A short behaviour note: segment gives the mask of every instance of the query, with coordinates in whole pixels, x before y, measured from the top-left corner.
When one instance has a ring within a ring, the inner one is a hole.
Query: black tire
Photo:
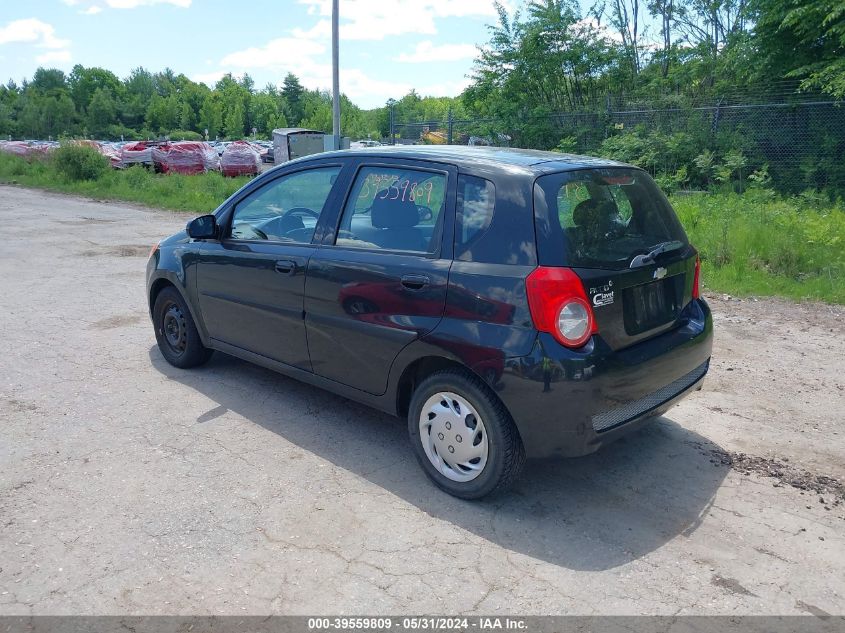
[[[517,429],[507,409],[481,379],[467,371],[452,369],[435,372],[426,378],[416,387],[409,406],[408,427],[412,447],[419,463],[426,474],[438,487],[454,496],[465,499],[477,499],[506,490],[518,477],[525,462],[524,448]],[[420,416],[427,399],[439,392],[451,392],[465,399],[481,415],[488,439],[488,453],[486,465],[476,478],[465,482],[453,481],[441,473],[432,463],[426,454],[420,434]]]
[[[157,344],[164,358],[173,366],[185,369],[195,367],[206,363],[214,352],[203,345],[196,327],[186,303],[178,291],[172,287],[166,287],[157,295],[153,309],[153,320]]]

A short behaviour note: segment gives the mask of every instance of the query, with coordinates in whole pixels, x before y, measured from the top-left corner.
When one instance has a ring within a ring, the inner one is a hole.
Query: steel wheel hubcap
[[[450,392],[440,392],[428,398],[422,409],[419,422],[420,437],[426,455],[434,467],[448,479],[458,482],[468,482],[479,476],[486,465],[489,445],[487,434],[481,417],[470,403],[463,397]]]
[[[162,323],[162,330],[165,340],[170,348],[174,351],[181,354],[186,350],[186,324],[184,315],[180,308],[174,304],[170,304],[164,312]]]

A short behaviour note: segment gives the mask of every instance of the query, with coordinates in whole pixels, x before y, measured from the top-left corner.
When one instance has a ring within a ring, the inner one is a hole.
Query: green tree
[[[67,91],[66,80],[64,72],[57,69],[52,69],[38,68],[35,72],[32,80],[27,87],[28,88],[43,94],[54,94]]]
[[[93,94],[87,108],[88,131],[97,138],[104,138],[108,135],[110,127],[114,126],[117,119],[117,106],[114,99],[107,89],[101,88],[97,88]]]
[[[283,81],[282,96],[284,97],[288,107],[287,118],[291,125],[296,126],[301,125],[302,118],[305,116],[305,105],[303,102],[304,89],[296,76],[292,73],[288,73]]]
[[[641,35],[640,10],[640,0],[608,0],[607,4],[610,16],[610,22],[619,34],[622,42],[622,48],[624,56],[631,70],[632,83],[636,81],[636,77],[640,71],[641,65],[641,44],[639,39]]]
[[[163,72],[155,73],[152,77],[153,83],[156,91],[161,97],[166,97],[178,91],[178,80],[176,75],[173,70],[169,68],[165,68]]]
[[[15,82],[10,80],[6,86],[0,86],[0,134],[16,136],[18,125],[16,114],[20,97],[20,92]]]
[[[267,92],[262,92],[252,97],[251,102],[251,119],[253,124],[258,130],[261,135],[270,136],[276,127],[287,127],[287,121],[284,114],[284,100],[277,95]],[[283,120],[284,124],[280,125]]]
[[[93,67],[88,69],[78,64],[73,67],[67,81],[70,95],[74,102],[77,112],[81,115],[85,115],[96,92],[101,90],[114,101],[123,90],[123,86],[117,76],[105,69]],[[114,124],[113,120],[108,124]]]
[[[225,116],[225,133],[228,138],[233,139],[239,139],[244,136],[245,126],[245,112],[241,101],[235,100],[230,106]]]
[[[317,102],[314,106],[300,123],[300,126],[309,129],[318,130],[331,133],[333,125],[332,114],[332,109],[330,105],[322,102]]]
[[[193,107],[186,100],[180,103],[179,120],[179,126],[181,130],[196,131],[197,123],[197,115]]]
[[[30,138],[46,138],[72,134],[75,130],[76,113],[74,104],[67,92],[62,90],[49,95],[40,94],[36,91],[28,91],[24,97],[19,119],[20,123],[19,130],[21,134]]]
[[[498,24],[490,27],[491,37],[487,47],[481,50],[474,66],[473,83],[463,94],[463,103],[470,111],[483,116],[493,116],[498,120],[496,124],[518,132],[517,144],[546,149],[554,147],[560,138],[560,133],[554,130],[548,115],[553,113],[579,110],[596,103],[614,76],[620,74],[620,60],[624,59],[618,47],[587,21],[582,20],[576,0],[546,0],[528,3],[525,19],[517,12],[512,16],[500,5],[496,5],[499,17]],[[497,133],[497,129],[477,130],[483,134]],[[630,78],[630,72],[626,69],[624,75]]]
[[[201,107],[199,121],[199,127],[201,132],[207,129],[209,138],[213,139],[223,132],[223,110],[219,95],[215,93],[211,93],[205,98]]]
[[[838,98],[845,97],[845,4],[839,0],[753,0],[752,8],[756,15],[756,44],[761,52],[769,74],[776,76],[796,77],[803,80],[803,87],[809,89],[820,89]]]
[[[144,124],[146,114],[150,101],[155,93],[155,84],[151,73],[144,68],[140,67],[131,71],[129,77],[123,81],[123,97],[118,106],[120,118],[124,124],[137,130],[141,129]]]
[[[180,104],[176,95],[172,94],[165,98],[157,94],[154,94],[147,109],[145,120],[148,129],[155,133],[164,135],[177,128],[179,124],[180,108]]]
[[[74,103],[68,93],[65,75],[61,70],[39,68],[34,74],[32,82],[24,85],[22,94],[15,105],[20,108],[18,116],[18,133],[31,138],[44,138],[76,133],[77,112]]]

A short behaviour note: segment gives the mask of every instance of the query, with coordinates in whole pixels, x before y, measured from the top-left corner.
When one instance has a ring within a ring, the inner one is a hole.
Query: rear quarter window
[[[524,266],[533,266],[537,265],[532,204],[532,182],[521,176],[494,174],[491,179],[461,173],[458,178],[454,244],[456,261]]]
[[[495,188],[492,182],[478,177],[461,175],[458,179],[458,203],[456,221],[455,258],[464,261],[472,261],[472,248],[483,236],[490,226],[495,209]]]

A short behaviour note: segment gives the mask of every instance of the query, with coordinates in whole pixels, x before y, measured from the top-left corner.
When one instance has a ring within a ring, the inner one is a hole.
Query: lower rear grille
[[[687,374],[652,393],[617,408],[594,415],[591,420],[595,432],[604,432],[640,416],[672,399],[690,387],[702,378],[708,371],[709,359]]]

